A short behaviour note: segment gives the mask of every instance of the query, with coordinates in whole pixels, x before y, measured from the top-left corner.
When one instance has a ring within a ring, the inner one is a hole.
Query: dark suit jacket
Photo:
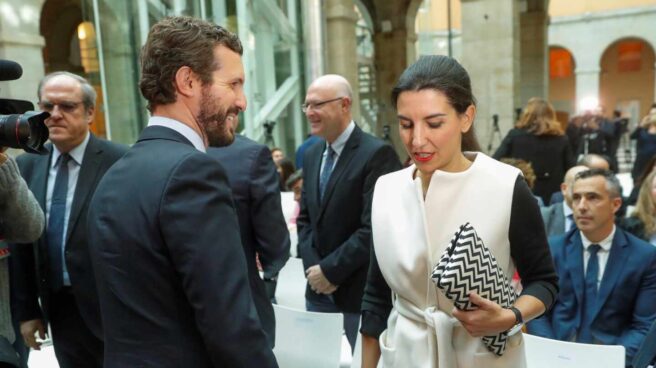
[[[653,364],[656,360],[656,321],[654,321],[640,348],[633,361],[633,368],[646,368],[650,363]]]
[[[86,148],[75,191],[68,223],[65,246],[65,260],[69,274],[72,290],[82,317],[90,330],[102,339],[102,332],[96,286],[89,251],[90,244],[87,232],[87,213],[92,196],[99,182],[107,170],[127,151],[128,147],[97,138],[91,134]],[[12,245],[12,274],[21,276],[11,278],[15,297],[12,302],[16,318],[20,321],[24,321],[41,318],[48,320],[51,300],[47,238],[45,232],[32,247],[20,245]],[[48,174],[52,155],[43,155],[23,154],[16,159],[22,175],[44,211],[46,207],[46,195]],[[41,302],[41,309],[39,305],[39,297]]]
[[[220,162],[227,174],[238,216],[241,238],[245,253],[250,285],[257,312],[271,346],[275,343],[275,318],[273,308],[265,290],[265,286],[257,268],[256,253],[264,270],[264,276],[270,278],[276,276],[289,257],[290,246],[289,233],[282,213],[279,181],[280,177],[272,160],[270,151],[267,147],[241,135],[236,135],[235,140],[230,146],[218,148],[208,148],[207,153]]]
[[[393,148],[381,140],[363,132],[356,126],[337,161],[326,187],[323,202],[319,201],[319,176],[323,151],[326,146],[325,142],[315,144],[307,150],[304,160],[304,179],[300,213],[297,222],[299,238],[299,250],[303,259],[304,268],[319,264],[326,278],[333,284],[340,287],[333,293],[335,304],[345,312],[359,313],[368,269],[371,234],[371,204],[374,186],[379,176],[400,169],[401,165]],[[308,285],[306,289],[306,298],[310,300],[318,296]]]
[[[560,185],[567,170],[575,164],[575,159],[566,136],[544,135],[540,136],[530,133],[526,130],[514,128],[510,130],[493,156],[495,159],[508,158],[522,159],[531,163],[536,179],[533,192],[542,198],[544,203],[548,203],[552,194],[560,190]]]
[[[626,349],[626,361],[629,365],[646,334],[656,317],[656,247],[617,228],[597,296],[597,306],[591,325],[591,331],[594,339],[602,344],[613,345],[623,345]],[[552,308],[544,316],[529,323],[528,329],[531,334],[570,342],[580,328],[584,294],[583,249],[580,232],[576,230],[559,237],[550,238],[550,246],[559,280],[560,295]]]
[[[102,318],[105,325],[105,367],[278,367],[256,314],[248,284],[247,267],[240,239],[238,223],[225,171],[213,158],[195,149],[189,141],[174,130],[159,125],[145,128],[136,144],[107,172],[94,195],[89,213],[89,231],[92,241],[91,253],[98,285]]]
[[[548,237],[561,235],[565,233],[566,229],[566,219],[563,210],[564,202],[559,202],[554,204],[547,207],[541,207],[540,209],[542,217],[545,227],[546,233]]]

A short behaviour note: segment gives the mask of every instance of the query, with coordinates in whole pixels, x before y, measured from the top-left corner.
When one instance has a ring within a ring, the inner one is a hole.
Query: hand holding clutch
[[[504,308],[512,306],[518,296],[493,255],[480,238],[470,223],[464,223],[455,234],[449,245],[434,268],[431,277],[440,291],[451,300],[459,310],[470,311],[477,309],[476,304],[472,302],[470,296],[472,292]],[[483,342],[490,351],[500,356],[504,354],[508,335],[505,331],[495,335],[482,337]]]

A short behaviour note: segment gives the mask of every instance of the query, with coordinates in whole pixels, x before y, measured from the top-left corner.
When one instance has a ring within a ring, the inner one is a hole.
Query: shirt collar
[[[339,156],[340,156],[349,138],[355,127],[355,122],[352,120],[346,128],[330,146],[335,152]],[[327,153],[327,146],[326,151]]]
[[[573,215],[573,210],[568,206],[566,201],[564,199],[563,201],[563,213],[565,217],[568,217],[569,215]]]
[[[77,163],[78,166],[81,166],[84,156],[90,137],[90,133],[88,131],[85,138],[79,145],[74,148],[68,153],[72,160]],[[50,165],[53,169],[58,162],[58,160],[62,153],[61,153],[53,143],[52,159]]]
[[[614,225],[613,224],[613,228],[610,234],[604,239],[596,244],[599,244],[602,250],[606,252],[609,252],[612,245],[613,240],[616,230],[616,226]],[[587,251],[588,247],[593,243],[585,237],[585,236],[581,231],[581,238],[584,250],[585,251]]]
[[[206,152],[206,148],[202,138],[197,132],[187,125],[179,121],[169,118],[161,116],[151,116],[148,123],[148,126],[161,126],[166,127],[175,131],[179,133],[189,140],[196,149],[202,152]]]

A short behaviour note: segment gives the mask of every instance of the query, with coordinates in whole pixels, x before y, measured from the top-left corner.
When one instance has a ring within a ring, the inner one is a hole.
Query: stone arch
[[[40,20],[40,32],[45,40],[45,46],[43,50],[43,55],[45,70],[46,73],[63,70],[72,72],[78,74],[83,74],[83,70],[78,48],[77,54],[74,46],[78,45],[77,38],[77,28],[83,21],[82,9],[80,0],[46,0],[43,5]]]
[[[649,41],[641,37],[630,36],[617,39],[607,45],[599,57],[600,77],[600,104],[606,109],[606,115],[610,115],[616,109],[622,111],[635,124],[640,118],[646,114],[655,99],[655,86],[656,76],[655,72],[656,60],[656,54],[652,45]]]
[[[549,100],[553,105],[557,112],[558,120],[562,123],[566,123],[571,115],[575,113],[576,108],[575,104],[576,98],[576,79],[575,75],[576,65],[576,60],[573,54],[568,48],[561,45],[549,45]]]

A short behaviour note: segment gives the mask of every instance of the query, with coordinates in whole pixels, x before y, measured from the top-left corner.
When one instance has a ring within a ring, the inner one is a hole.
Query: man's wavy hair
[[[216,46],[222,45],[242,56],[243,50],[239,37],[222,27],[203,20],[186,16],[178,16],[164,18],[153,26],[150,31],[146,42],[141,51],[141,77],[139,85],[142,94],[148,102],[147,108],[152,112],[155,107],[172,103],[176,101],[176,93],[174,85],[175,75],[179,68],[187,65],[198,76],[204,86],[212,83],[212,72],[221,67],[214,62],[214,50]]]

